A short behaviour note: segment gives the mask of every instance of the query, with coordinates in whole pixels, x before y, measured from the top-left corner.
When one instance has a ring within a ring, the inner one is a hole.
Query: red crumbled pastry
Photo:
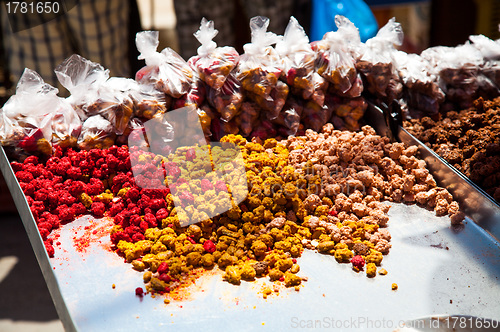
[[[140,233],[135,233],[132,237],[132,242],[136,242],[141,241],[145,239],[144,235]]]
[[[209,253],[211,253],[215,252],[216,248],[215,244],[210,240],[206,240],[203,244],[203,248]]]
[[[92,214],[96,217],[99,218],[103,217],[105,212],[106,208],[105,204],[102,202],[93,202],[90,209]]]
[[[207,179],[202,179],[201,182],[201,188],[203,192],[214,189],[214,187],[212,183]]]
[[[82,215],[87,213],[87,209],[83,204],[79,202],[80,203],[73,204],[72,206],[73,212],[74,210],[75,216],[77,216]]]
[[[23,182],[28,183],[34,180],[34,178],[32,174],[28,172],[24,171],[19,171],[15,173],[15,175],[19,182]]]
[[[54,255],[55,251],[53,246],[50,242],[46,241],[44,241],[44,245],[48,254],[48,256],[52,258],[53,256],[54,258]]]
[[[114,217],[115,216],[121,211],[125,208],[125,207],[122,201],[118,201],[120,202],[113,203],[110,208],[108,212],[108,214],[110,217]]]
[[[365,263],[365,261],[363,257],[359,255],[355,255],[350,261],[354,267],[358,268],[360,270],[364,267]]]
[[[163,208],[160,208],[156,213],[156,218],[158,222],[162,222],[161,221],[169,216],[169,213],[167,209]]]
[[[165,273],[168,272],[169,268],[168,264],[166,263],[168,262],[163,262],[158,266],[157,271],[160,275]]]

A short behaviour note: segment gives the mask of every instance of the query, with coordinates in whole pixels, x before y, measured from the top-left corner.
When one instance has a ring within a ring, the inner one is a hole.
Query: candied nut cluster
[[[428,117],[406,121],[404,125],[413,135],[439,154],[444,159],[482,188],[497,201],[500,202],[500,112],[499,108],[500,98],[489,101],[479,98],[474,103],[474,107],[457,112],[453,111],[447,112],[446,115],[434,120]]]

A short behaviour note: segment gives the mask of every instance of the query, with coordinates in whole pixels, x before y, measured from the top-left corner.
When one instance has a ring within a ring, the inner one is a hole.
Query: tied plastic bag
[[[444,47],[444,46],[429,48],[421,53],[422,58],[429,62],[434,71],[437,73],[440,87],[446,95],[446,100],[441,107],[440,111],[445,112],[456,107],[465,108],[471,107],[474,99],[478,98],[479,96],[498,95],[498,88],[488,79],[480,73],[480,68],[484,61],[480,51],[469,43],[455,47]]]
[[[303,28],[294,17],[291,17],[284,34],[283,38],[277,42],[275,48],[281,59],[283,68],[282,79],[287,83],[293,94],[300,96],[304,99],[310,99],[318,86],[313,82],[314,68],[316,54],[311,47],[309,40]]]
[[[276,119],[272,120],[273,124],[278,127],[277,130],[279,135],[286,137],[297,134],[300,124],[301,115],[303,111],[303,106],[301,100],[290,96],[287,101],[280,114]]]
[[[268,112],[268,119],[276,118],[284,104],[289,88],[282,85],[276,90],[282,70],[279,56],[272,46],[282,38],[271,32],[266,32],[269,24],[269,19],[258,15],[250,20],[251,38],[251,42],[243,46],[245,52],[240,58],[236,76],[244,90],[247,92],[247,96]]]
[[[72,103],[75,108],[84,112],[83,120],[88,116],[97,115],[101,115],[107,119],[113,126],[117,134],[122,134],[127,127],[130,120],[133,114],[133,102],[128,93],[133,84],[132,80],[123,78],[109,78],[109,70],[106,70],[100,65],[75,54],[64,61],[55,69],[56,74],[61,84],[69,90],[71,94],[68,100]],[[84,93],[88,90],[88,94]]]
[[[483,35],[473,35],[469,37],[469,39],[474,47],[479,50],[483,58],[484,63],[480,65],[480,73],[484,79],[489,80],[497,89],[500,88],[500,42],[491,39]],[[494,94],[495,92],[492,88],[489,94]],[[490,97],[494,98],[496,96],[493,95]],[[479,93],[483,96],[485,94]]]
[[[73,106],[83,121],[88,117],[87,107],[98,99],[100,86],[109,78],[109,70],[105,69],[99,64],[86,59],[76,54],[74,54],[66,59],[54,70],[58,79],[62,86],[66,88],[70,93],[68,100]]]
[[[113,126],[110,122],[100,115],[93,115],[86,119],[82,126],[81,134],[78,139],[78,147],[83,150],[98,149],[106,149],[110,147],[115,143],[116,135]]]
[[[221,89],[230,73],[237,65],[239,58],[238,52],[232,47],[217,47],[217,44],[213,40],[219,31],[214,28],[214,22],[203,18],[198,31],[194,35],[202,45],[197,49],[198,55],[189,59],[188,63],[194,68],[195,68],[200,78],[209,86],[213,89],[217,90]]]
[[[334,93],[345,93],[351,89],[357,78],[357,74],[355,62],[350,52],[348,41],[351,37],[352,31],[344,29],[338,29],[338,31],[326,33],[321,41],[313,43],[313,47],[317,54],[316,64],[317,72],[330,83],[328,89]]]
[[[3,145],[13,148],[14,154],[19,155],[23,152],[31,154],[36,153],[46,155],[52,154],[52,144],[64,147],[74,147],[82,124],[77,114],[69,103],[63,98],[57,96],[58,90],[48,84],[33,70],[25,69],[16,88],[16,92],[5,104],[1,110],[1,120],[0,137]]]
[[[395,18],[391,18],[378,32],[376,36],[368,40],[364,45],[361,58],[356,62],[356,67],[364,79],[364,88],[377,98],[388,102],[401,97],[402,89],[402,85],[395,67],[393,64],[393,52],[395,52],[395,45],[401,45],[404,37],[401,25],[395,21]]]
[[[136,45],[140,54],[138,58],[140,60],[144,59],[147,64],[136,73],[135,79],[140,83],[153,85],[159,90],[174,98],[179,98],[188,91],[190,87],[195,75],[193,71],[186,61],[172,49],[167,47],[160,53],[156,51],[159,44],[159,35],[158,31],[143,31],[136,34]]]
[[[403,98],[412,114],[407,115],[413,117],[421,113],[432,116],[438,113],[441,105],[445,99],[445,95],[438,82],[438,77],[434,72],[429,62],[424,59],[420,56],[416,54],[410,54],[399,51],[394,53],[395,63],[402,82],[405,88]]]

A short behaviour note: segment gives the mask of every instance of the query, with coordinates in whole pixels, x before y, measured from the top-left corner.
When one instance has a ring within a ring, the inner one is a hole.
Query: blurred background
[[[111,69],[111,75],[118,76],[134,77],[135,73],[143,64],[138,60],[134,40],[136,32],[143,30],[160,30],[160,50],[169,46],[187,59],[195,53],[199,44],[192,34],[197,30],[202,17],[213,20],[219,33],[215,40],[220,46],[231,45],[241,52],[244,44],[250,41],[249,18],[258,15],[268,16],[272,21],[269,30],[282,35],[291,14],[295,16],[308,33],[310,29],[313,4],[320,0],[281,0],[269,5],[266,1],[216,0],[131,0],[126,1],[108,0],[98,2],[103,5],[104,14],[113,13],[112,6],[114,1],[122,7],[123,16],[118,25],[108,27],[103,25],[98,30],[98,35],[104,38],[101,32],[117,33],[122,31],[126,42],[119,44],[124,49],[108,56],[102,52],[108,46],[107,42],[88,47],[80,38],[69,37],[68,47],[62,47],[69,54],[60,53],[61,59],[54,58],[49,62],[43,62],[41,56],[32,64],[48,84],[57,85],[52,72],[56,65],[73,53],[78,53]],[[0,174],[0,331],[59,331],[63,330],[27,236],[5,182]],[[402,24],[405,37],[401,50],[411,53],[418,53],[430,46],[454,46],[464,43],[471,34],[483,34],[492,39],[499,39],[500,0],[365,0],[380,27],[393,17]],[[14,93],[22,64],[30,64],[30,56],[34,56],[33,41],[42,43],[48,39],[39,37],[35,32],[38,27],[17,32],[13,32],[3,1],[1,5],[0,64],[0,106]],[[74,2],[73,14],[81,6],[88,4],[96,13],[100,10],[96,0],[82,0]],[[78,28],[68,23],[68,31],[79,37]],[[55,24],[54,20],[41,27],[50,32],[50,24]],[[23,44],[24,39],[31,39],[31,44]],[[115,21],[99,16],[107,23]],[[116,59],[120,59],[121,67],[116,66]],[[92,32],[83,31],[82,35]],[[341,0],[332,2],[339,4]]]

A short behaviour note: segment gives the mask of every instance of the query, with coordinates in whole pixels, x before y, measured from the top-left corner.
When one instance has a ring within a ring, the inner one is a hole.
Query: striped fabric
[[[5,4],[0,5],[5,48],[9,69],[16,83],[26,67],[38,72],[46,82],[63,90],[59,84],[53,70],[66,58],[75,53],[99,63],[109,70],[113,76],[131,76],[128,57],[128,39],[129,7],[126,1],[120,0],[80,0],[78,4],[71,9],[64,15],[58,17],[44,24],[14,33],[10,24],[15,23],[8,20]]]

